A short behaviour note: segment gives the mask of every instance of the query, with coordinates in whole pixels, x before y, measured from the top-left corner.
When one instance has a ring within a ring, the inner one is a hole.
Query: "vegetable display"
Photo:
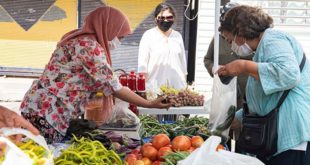
[[[128,137],[120,135],[113,131],[106,131],[108,132],[98,129],[92,129],[88,131],[87,129],[83,129],[79,130],[75,129],[74,131],[70,131],[71,135],[66,137],[68,137],[68,139],[71,139],[72,135],[76,135],[75,136],[80,138],[81,137],[89,138],[91,140],[95,140],[99,141],[108,149],[112,149],[116,151],[121,156],[131,152],[131,150],[135,148],[141,144],[140,140],[134,139],[132,139]]]
[[[83,137],[79,139],[74,136],[74,140],[72,144],[65,150],[62,153],[59,157],[54,160],[55,164],[56,165],[77,165],[75,164],[84,165],[122,165],[123,163],[120,157],[112,150],[108,150],[103,146],[101,142],[97,141],[93,141],[89,139]]]
[[[183,151],[181,152],[172,152],[168,154],[163,157],[165,161],[166,162],[162,162],[161,165],[177,165],[177,162],[184,159],[188,156],[189,156],[190,152],[187,152]]]
[[[45,148],[37,144],[37,143],[30,139],[28,139],[28,140],[20,142],[17,144],[15,144],[33,160],[33,164],[36,165],[44,165],[47,159],[47,158],[51,156],[46,150]],[[0,165],[4,160],[5,156],[3,154],[0,158]]]
[[[200,145],[195,144],[194,148],[192,144],[192,139],[197,137],[190,138],[190,137],[182,135],[178,136],[171,140],[167,135],[163,134],[158,134],[153,137],[151,143],[146,143],[140,147],[132,151],[130,154],[126,155],[125,160],[128,165],[136,165],[139,163],[145,165],[163,164],[168,165],[176,165],[177,161],[184,159],[188,156],[191,152],[200,147]]]
[[[208,119],[203,117],[197,117],[197,116],[189,118],[186,118],[182,120],[179,120],[172,124],[161,124],[155,117],[149,116],[141,116],[143,115],[139,116],[139,117],[143,127],[144,131],[142,135],[142,137],[151,137],[158,134],[163,133],[168,135],[170,139],[172,139],[177,136],[182,135],[191,136],[189,137],[198,135],[205,139],[209,137],[209,134],[207,129],[208,125]]]

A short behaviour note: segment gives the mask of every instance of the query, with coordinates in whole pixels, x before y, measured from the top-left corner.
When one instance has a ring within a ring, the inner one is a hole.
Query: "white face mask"
[[[111,50],[113,50],[117,48],[121,43],[119,39],[118,38],[118,37],[113,38],[115,39],[111,39],[113,40],[108,42],[109,48]]]
[[[232,48],[231,46],[232,51],[233,51],[238,55],[242,57],[249,56],[252,52],[253,54],[253,51],[247,43],[242,44],[244,45],[238,46],[235,41],[236,36],[232,42]]]

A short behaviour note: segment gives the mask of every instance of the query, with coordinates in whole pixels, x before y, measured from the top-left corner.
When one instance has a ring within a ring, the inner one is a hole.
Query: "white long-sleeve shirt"
[[[139,48],[138,67],[138,72],[147,73],[148,77],[146,83],[146,87],[149,89],[154,89],[158,88],[162,85],[169,85],[169,86],[177,89],[181,89],[186,87],[187,64],[184,46],[182,37],[180,33],[174,30],[173,29],[169,36],[166,36],[162,33],[161,33],[157,27],[148,30],[144,33],[140,42]]]

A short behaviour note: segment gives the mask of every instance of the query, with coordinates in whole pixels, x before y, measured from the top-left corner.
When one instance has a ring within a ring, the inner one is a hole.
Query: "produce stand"
[[[171,107],[167,110],[168,109],[164,109],[148,108],[138,107],[138,111],[140,115],[145,114],[208,114],[208,113],[204,108],[203,106],[186,106],[182,107]]]

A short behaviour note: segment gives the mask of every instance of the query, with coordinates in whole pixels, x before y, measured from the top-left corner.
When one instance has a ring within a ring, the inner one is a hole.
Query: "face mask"
[[[252,52],[253,54],[253,51],[247,43],[242,44],[244,45],[239,46],[236,44],[235,39],[232,41],[232,45],[231,49],[238,55],[242,57],[249,56]]]
[[[113,40],[108,42],[109,48],[111,50],[113,50],[117,48],[121,43],[119,39],[118,38],[118,37],[113,38],[115,39],[111,39]]]
[[[157,20],[157,25],[160,30],[164,32],[168,31],[171,27],[174,22],[172,21],[161,21]]]

